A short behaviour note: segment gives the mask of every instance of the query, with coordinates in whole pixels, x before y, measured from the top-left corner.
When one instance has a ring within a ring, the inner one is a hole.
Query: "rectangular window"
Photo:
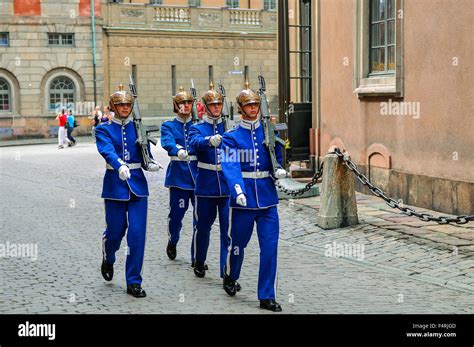
[[[161,5],[163,4],[162,0],[150,0],[150,4],[155,5]]]
[[[385,96],[403,97],[404,91],[404,75],[403,42],[404,20],[402,15],[404,1],[388,0],[354,0],[355,7],[354,16],[355,41],[354,58],[353,90],[359,98]]]
[[[308,0],[300,0],[290,3],[289,9],[295,14],[293,18],[289,18],[288,26],[289,44],[290,88],[291,99],[295,102],[302,103],[311,103],[312,99],[311,79],[312,81],[311,60],[312,53],[311,49],[311,2]]]
[[[188,4],[190,8],[191,7],[200,7],[201,5],[201,1],[199,0],[189,0]]]
[[[123,0],[109,0],[109,3],[123,3]]]
[[[268,10],[266,11],[272,10],[276,10],[276,0],[264,0],[264,10]]]
[[[229,8],[238,8],[240,7],[239,0],[226,0],[226,6]]]
[[[244,81],[247,81],[249,77],[249,66],[245,65],[244,70]]]
[[[5,94],[0,93],[0,111],[10,111],[10,104],[9,95],[5,93]]]
[[[173,96],[176,95],[176,65],[172,65],[171,68],[171,78],[172,94]]]
[[[369,70],[371,74],[390,73],[395,71],[395,12],[395,0],[372,0],[370,4],[370,60]]]
[[[9,46],[9,33],[7,32],[1,32],[0,35],[0,46]]]
[[[74,47],[75,42],[73,33],[48,33],[48,38],[49,46]]]

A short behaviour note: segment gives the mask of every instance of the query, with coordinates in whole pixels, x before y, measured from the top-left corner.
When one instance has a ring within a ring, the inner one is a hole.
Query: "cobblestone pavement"
[[[209,271],[204,279],[195,278],[190,266],[189,253],[191,231],[191,214],[187,212],[176,261],[170,261],[165,253],[167,239],[166,226],[168,192],[163,186],[164,173],[147,173],[151,192],[143,285],[149,296],[144,299],[135,299],[125,294],[124,263],[125,239],[118,257],[114,281],[106,283],[100,275],[101,249],[101,234],[105,226],[103,201],[100,197],[104,163],[91,142],[81,142],[76,147],[60,150],[53,144],[7,147],[0,148],[0,246],[30,244],[37,247],[37,257],[4,254],[0,259],[0,313],[229,313],[272,314],[258,309],[257,295],[258,251],[257,237],[253,237],[247,250],[241,279],[242,291],[232,298],[223,291],[218,273],[218,246],[217,227],[213,231],[208,259]],[[281,225],[277,295],[285,313],[474,313],[473,281],[474,259],[468,249],[456,253],[449,244],[421,239],[408,227],[395,222],[390,225],[375,224],[388,212],[378,215],[382,208],[362,203],[365,196],[360,196],[361,225],[354,227],[325,232],[316,226],[317,201],[313,199],[282,201],[279,209]],[[152,153],[163,163],[167,162],[165,153],[159,148],[154,148]]]

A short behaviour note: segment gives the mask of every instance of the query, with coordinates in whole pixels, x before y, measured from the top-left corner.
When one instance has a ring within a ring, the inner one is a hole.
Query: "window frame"
[[[73,79],[65,75],[58,75],[53,78],[49,83],[47,91],[48,100],[47,101],[47,105],[48,111],[57,111],[58,107],[57,106],[58,103],[56,102],[53,104],[51,96],[53,94],[59,94],[59,102],[61,104],[61,108],[68,108],[70,106],[65,106],[70,103],[71,102],[66,102],[66,105],[64,104],[64,94],[71,94],[71,92],[64,92],[71,89],[58,89],[59,91],[57,93],[56,89],[52,89],[52,85],[59,79],[65,79],[69,81],[73,87],[72,90],[72,103],[75,104],[77,97],[77,88],[75,84]],[[54,105],[53,107],[50,106]]]
[[[188,0],[188,6],[191,7],[201,7],[201,0]]]
[[[380,96],[403,97],[404,93],[404,68],[403,55],[404,27],[404,17],[403,19],[404,0],[396,0],[395,5],[395,70],[388,73],[380,73],[370,74],[369,66],[370,28],[370,0],[354,0],[354,21],[353,40],[354,44],[353,59],[353,91],[360,98]]]
[[[73,33],[48,33],[48,47],[59,47],[63,48],[70,47],[75,47],[75,34]],[[69,38],[69,35],[71,40],[71,44],[67,44],[63,43]],[[57,43],[52,43],[52,42],[57,36]]]
[[[0,95],[7,95],[8,109],[3,109],[3,105],[4,104],[0,103],[2,106],[0,109],[0,114],[4,114],[11,113],[13,112],[12,101],[12,87],[7,79],[6,79],[1,76],[0,77],[0,83],[4,82],[7,88],[5,93],[5,89],[0,89]],[[0,101],[2,98],[0,97]]]
[[[394,73],[396,69],[390,70],[388,65],[389,59],[389,46],[396,50],[396,40],[397,42],[396,29],[394,35],[394,43],[388,43],[389,37],[388,38],[389,28],[389,22],[396,21],[396,6],[397,0],[388,0],[384,0],[385,8],[384,7],[385,18],[374,21],[373,18],[373,8],[372,3],[380,0],[369,0],[369,47],[368,54],[369,56],[368,61],[369,65],[368,69],[369,73],[369,76],[384,75],[390,75]],[[372,71],[372,51],[375,47],[377,49],[384,48],[384,71]],[[372,46],[372,26],[375,24],[379,24],[384,23],[384,45]],[[395,12],[394,17],[389,17],[391,14],[388,13],[388,1],[393,1],[391,5],[395,7]],[[395,53],[395,66],[396,64],[396,52]]]
[[[292,80],[296,80],[299,82],[298,87],[298,103],[312,103],[312,24],[311,11],[312,5],[310,1],[297,0],[299,11],[299,17],[297,20],[297,24],[288,24],[288,29],[293,28],[298,29],[298,41],[296,44],[297,50],[293,50],[289,49],[288,54],[288,58],[291,66],[292,57],[296,56],[299,62],[299,69],[295,72],[299,75],[292,75],[292,68],[289,69],[289,77],[290,95],[293,95],[293,87]],[[303,6],[309,6],[308,11],[302,11]],[[307,34],[302,31],[306,30]],[[305,75],[305,69],[307,70]]]
[[[263,5],[263,10],[268,11],[276,11],[277,7],[277,0],[264,0]],[[272,6],[268,6],[271,4],[272,4]],[[283,1],[285,0],[281,0]]]
[[[236,8],[240,8],[240,0],[226,0],[226,7],[229,8],[234,9]],[[235,7],[235,3],[236,1],[237,5]]]
[[[0,47],[9,47],[10,45],[10,41],[9,32],[0,32],[0,35],[5,35],[6,40],[6,44],[0,44]],[[0,41],[1,43],[1,39]]]

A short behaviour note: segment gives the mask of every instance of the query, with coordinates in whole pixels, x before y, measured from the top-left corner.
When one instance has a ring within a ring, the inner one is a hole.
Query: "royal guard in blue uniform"
[[[193,102],[193,96],[182,88],[173,98],[173,103],[174,111],[177,115],[173,120],[164,122],[161,128],[161,145],[167,151],[170,158],[170,163],[167,169],[165,183],[165,187],[169,188],[169,211],[167,223],[168,237],[168,243],[166,251],[168,256],[171,260],[175,260],[177,253],[176,248],[182,227],[182,221],[191,201],[193,208],[195,201],[194,196],[195,182],[197,170],[197,159],[189,145],[189,130],[193,122],[191,114]],[[194,247],[191,243],[191,262],[194,262]],[[195,219],[193,212],[193,234],[194,232]]]
[[[228,235],[229,191],[223,175],[221,164],[219,159],[222,137],[225,131],[222,119],[223,99],[222,94],[215,90],[212,81],[209,89],[202,98],[207,115],[203,116],[203,121],[190,127],[190,144],[198,159],[195,192],[195,214],[196,222],[193,241],[195,260],[194,272],[197,277],[204,277],[207,267],[205,263],[210,239],[210,231],[218,213],[219,216],[220,238],[220,274],[222,278],[229,241]]]
[[[275,185],[275,179],[286,177],[287,173],[281,166],[282,162],[282,146],[278,143],[275,148],[276,158],[279,166],[274,172],[269,150],[264,144],[264,128],[259,116],[260,108],[260,97],[246,82],[246,86],[237,97],[238,110],[242,117],[239,126],[225,133],[222,139],[223,146],[222,153],[222,167],[224,175],[230,190],[230,245],[228,249],[223,286],[228,295],[234,296],[238,290],[236,282],[239,278],[244,257],[244,251],[251,237],[256,223],[260,252],[260,260],[258,282],[258,298],[260,302],[260,307],[276,312],[281,311],[281,307],[275,300],[275,284],[277,269],[277,256],[279,232],[279,218],[277,210],[278,197]]]
[[[122,84],[110,98],[110,107],[116,113],[112,120],[97,126],[95,134],[98,151],[106,161],[106,170],[103,182],[102,198],[105,202],[105,209],[106,229],[103,234],[103,256],[101,270],[102,275],[106,281],[112,280],[114,272],[115,253],[119,250],[122,239],[127,233],[126,279],[127,287],[127,293],[137,298],[146,297],[146,292],[141,288],[147,219],[147,198],[149,194],[147,181],[142,170],[143,162],[141,148],[136,142],[137,137],[135,127],[131,115],[134,99],[131,93],[123,90]],[[162,166],[152,159],[147,171],[158,171]]]

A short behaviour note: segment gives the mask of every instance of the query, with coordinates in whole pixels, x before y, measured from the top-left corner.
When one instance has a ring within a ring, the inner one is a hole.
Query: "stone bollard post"
[[[355,177],[351,171],[346,167],[336,154],[328,153],[324,159],[324,166],[323,170],[322,183],[320,187],[321,193],[321,205],[317,219],[319,226],[324,229],[334,229],[358,224],[357,208],[355,190]]]

